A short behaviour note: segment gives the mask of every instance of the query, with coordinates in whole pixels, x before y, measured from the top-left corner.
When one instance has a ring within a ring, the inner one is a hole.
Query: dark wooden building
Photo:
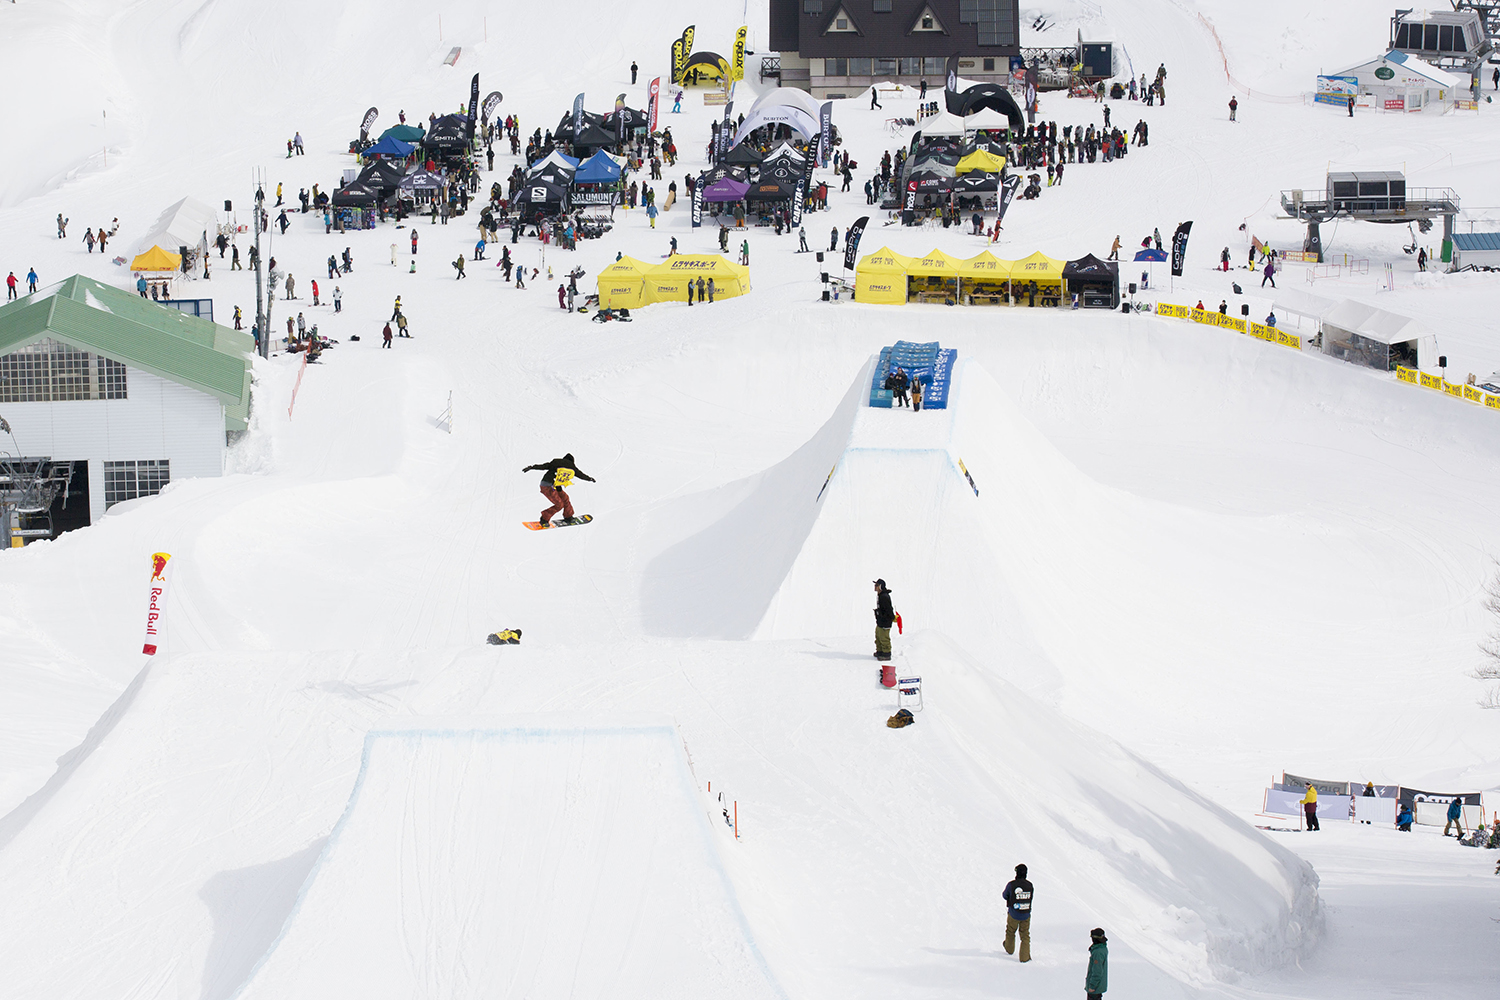
[[[967,80],[1002,82],[1009,72],[1012,58],[1020,55],[1018,0],[770,0],[770,48],[780,53],[781,85],[807,90],[815,97],[852,97],[876,83],[889,81],[917,86],[924,78],[931,88],[942,89],[946,60],[956,52],[960,54],[960,75]]]

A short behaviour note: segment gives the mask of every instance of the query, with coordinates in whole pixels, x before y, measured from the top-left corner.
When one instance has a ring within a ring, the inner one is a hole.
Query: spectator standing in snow
[[[1102,1000],[1102,995],[1107,991],[1107,966],[1108,962],[1107,939],[1102,928],[1095,928],[1090,932],[1091,940],[1085,983],[1087,1000]]]
[[[1238,105],[1237,98],[1232,96],[1228,105],[1229,109],[1229,119],[1232,123],[1237,120],[1237,109]]]
[[[333,301],[336,314],[341,312],[342,294],[341,289],[336,285],[333,294]]]
[[[383,332],[383,339],[382,348],[387,349],[391,348],[393,340],[393,334],[389,322],[384,325]]]
[[[893,607],[890,595],[891,593],[883,579],[873,581],[878,604],[874,610],[875,623],[875,640],[876,650],[874,656],[878,661],[887,661],[891,659],[890,627],[900,617]]]
[[[33,294],[37,291],[38,277],[33,267],[28,272],[27,278],[28,286],[28,294]]]
[[[295,298],[294,293],[294,277],[289,273],[285,280],[286,294],[285,296],[287,300],[291,300]]]
[[[638,67],[637,63],[633,60],[630,68],[632,85],[635,85],[637,81]]]
[[[56,220],[59,239],[64,239],[66,235],[66,226],[70,220],[66,219],[59,213]]]
[[[1229,270],[1230,260],[1230,251],[1226,246],[1221,253],[1221,266],[1223,271],[1226,272]]]
[[[1262,286],[1263,288],[1268,280],[1274,290],[1276,287],[1274,279],[1274,275],[1277,269],[1274,259],[1270,259],[1265,263]]]
[[[1309,782],[1306,786],[1306,791],[1304,796],[1300,801],[1304,809],[1307,831],[1319,831],[1320,827],[1317,815],[1317,791],[1313,784]]]
[[[911,382],[911,403],[913,412],[920,412],[922,405],[922,395],[923,391],[922,384],[920,377],[914,377]]]
[[[86,229],[85,235],[82,240],[86,243],[88,252],[92,254],[95,242],[95,238],[91,229],[87,228]]]
[[[320,306],[319,295],[319,288],[316,280],[311,280],[312,300],[313,306]]]
[[[1449,827],[1456,827],[1457,835],[1460,839],[1464,836],[1464,830],[1462,824],[1462,798],[1455,797],[1448,807],[1445,825],[1443,831],[1443,836],[1448,836]]]
[[[304,155],[304,143],[299,131],[295,133],[293,142],[296,155]]]
[[[708,297],[708,301],[710,304],[714,302],[715,292],[715,280],[711,277],[708,279],[706,288]]]
[[[1025,963],[1031,961],[1029,921],[1031,917],[1034,892],[1033,884],[1027,879],[1028,870],[1026,864],[1018,864],[1015,868],[1015,878],[1005,885],[1002,896],[1007,905],[1006,932],[1003,947],[1008,955],[1015,953],[1015,939],[1019,934],[1020,942],[1019,962]]]
[[[1355,98],[1353,95],[1349,95],[1346,100],[1347,116],[1352,118],[1354,116]],[[1496,73],[1500,73],[1499,69]]]

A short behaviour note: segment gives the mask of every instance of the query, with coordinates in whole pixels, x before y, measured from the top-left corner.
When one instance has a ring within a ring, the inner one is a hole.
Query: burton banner
[[[160,639],[165,603],[164,597],[168,580],[167,568],[171,557],[170,553],[158,552],[151,556],[151,575],[149,583],[149,596],[143,647],[143,654],[153,656],[157,653]]]
[[[817,157],[819,165],[824,168],[828,166],[832,151],[832,127],[831,122],[833,106],[831,101],[822,104],[820,108],[820,127]]]
[[[365,114],[362,120],[360,135],[360,139],[361,143],[365,142],[378,116],[378,109],[372,106]]]

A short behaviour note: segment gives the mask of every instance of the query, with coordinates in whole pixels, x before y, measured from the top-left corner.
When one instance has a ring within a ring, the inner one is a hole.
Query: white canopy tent
[[[998,131],[1010,129],[1010,122],[1007,116],[992,108],[985,108],[963,118],[965,128],[970,132],[982,130],[989,131]]]
[[[1289,315],[1312,320],[1315,326],[1321,323],[1323,317],[1339,305],[1338,301],[1309,293],[1295,288],[1283,288],[1277,290],[1272,309],[1278,316]]]
[[[1341,360],[1389,371],[1396,364],[1426,369],[1437,365],[1437,337],[1414,319],[1350,300],[1344,300],[1323,315],[1321,323],[1323,353]]]
[[[807,114],[816,121],[820,113],[820,103],[807,92],[795,88],[777,87],[760,96],[751,107],[751,112],[766,107],[793,107]]]
[[[754,129],[773,124],[785,124],[806,141],[812,141],[821,133],[817,114],[810,115],[799,108],[781,105],[768,105],[757,109],[752,109],[734,136],[731,146],[738,146]]]
[[[144,253],[155,245],[175,254],[183,246],[205,250],[216,239],[218,231],[218,216],[211,207],[190,197],[186,197],[164,210],[137,246],[137,254]]]
[[[964,136],[966,128],[965,119],[944,110],[938,114],[919,120],[917,126],[920,135],[931,137]]]

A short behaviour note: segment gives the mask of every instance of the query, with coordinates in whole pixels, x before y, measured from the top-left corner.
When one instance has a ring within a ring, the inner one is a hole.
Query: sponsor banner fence
[[[1215,310],[1200,310],[1189,306],[1163,302],[1157,302],[1155,309],[1156,315],[1176,318],[1189,319],[1195,322],[1237,331],[1266,342],[1278,344],[1299,351],[1303,349],[1302,338],[1295,334],[1242,318],[1219,313]]]
[[[164,598],[168,582],[168,567],[171,557],[169,553],[160,552],[152,554],[151,573],[149,584],[149,596],[143,647],[143,654],[153,656],[158,652],[164,615],[165,602]]]
[[[1500,411],[1500,394],[1491,393],[1476,386],[1449,382],[1440,375],[1436,375],[1409,368],[1398,366],[1395,373],[1399,381],[1442,392],[1447,395],[1473,403],[1495,411]]]

